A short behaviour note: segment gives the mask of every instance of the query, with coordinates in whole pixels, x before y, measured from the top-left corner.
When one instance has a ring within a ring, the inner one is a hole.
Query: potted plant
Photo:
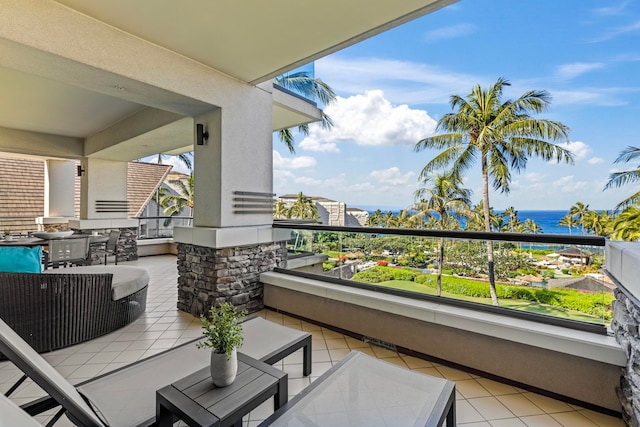
[[[6,241],[12,240],[11,231],[9,230],[5,230],[3,234],[4,234],[4,240],[8,240]]]
[[[211,348],[211,375],[214,385],[221,387],[230,385],[235,379],[237,371],[237,349],[243,344],[243,335],[242,320],[247,314],[246,310],[238,311],[231,303],[224,303],[217,307],[211,307],[208,318],[203,315],[200,317],[203,330],[204,341],[196,345],[200,348]]]

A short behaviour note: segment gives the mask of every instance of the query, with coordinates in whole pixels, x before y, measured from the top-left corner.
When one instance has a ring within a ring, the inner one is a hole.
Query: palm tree
[[[615,240],[636,241],[640,238],[640,209],[634,206],[630,206],[625,209],[613,220],[612,227],[613,231],[610,237]]]
[[[396,217],[393,213],[392,211],[387,211],[383,217],[381,222],[382,226],[388,228],[392,228],[396,226],[397,222]]]
[[[376,209],[367,219],[366,225],[369,226],[375,227],[380,225],[382,221],[383,215],[382,211],[380,209]]]
[[[577,221],[572,215],[568,214],[560,219],[558,225],[564,226],[568,227],[569,231],[569,235],[572,235],[571,231],[573,227],[577,228],[579,223]]]
[[[395,226],[399,228],[412,228],[411,225],[415,222],[411,220],[411,216],[406,208],[399,211],[399,212],[396,216],[395,222],[396,220],[396,222]]]
[[[583,219],[583,223],[586,230],[590,233],[600,236],[606,236],[610,234],[611,224],[611,214],[607,211],[599,212],[591,210],[585,212]]]
[[[275,219],[282,219],[287,218],[288,210],[284,201],[280,200],[278,200],[275,205],[274,207],[274,211],[273,215]]]
[[[608,183],[605,185],[604,190],[614,187],[618,188],[627,184],[637,182],[640,180],[640,167],[632,170],[610,173]],[[622,162],[627,163],[639,157],[640,157],[640,148],[629,146],[619,154],[614,163],[618,163]],[[632,195],[620,202],[615,208],[616,211],[632,205],[636,205],[640,203],[640,190]]]
[[[541,227],[531,219],[527,218],[521,227],[521,231],[524,233],[537,234],[541,233],[542,231]]]
[[[518,212],[516,211],[514,207],[508,207],[502,214],[502,216],[508,219],[507,222],[506,227],[510,232],[514,232],[518,227],[520,223],[518,216]]]
[[[165,195],[160,199],[164,209],[164,213],[168,215],[173,216],[180,214],[185,208],[189,208],[189,216],[192,216],[194,205],[194,177],[192,173],[186,183],[180,179],[169,180],[169,183],[176,187],[178,194],[176,195]]]
[[[298,72],[290,74],[285,74],[275,78],[274,83],[287,89],[293,90],[312,100],[321,102],[323,106],[329,105],[335,101],[336,96],[331,87],[320,79],[311,77],[307,72]],[[295,153],[293,133],[290,128],[279,130],[280,141],[284,143],[292,154]],[[321,125],[323,129],[328,129],[332,127],[333,123],[330,117],[322,111]],[[299,125],[297,130],[306,135],[310,134],[308,124]]]
[[[431,186],[427,187],[422,187],[415,192],[415,198],[419,200],[414,206],[414,209],[418,211],[417,216],[429,215],[432,213],[438,214],[438,228],[442,230],[446,229],[451,219],[457,220],[457,215],[464,214],[469,210],[471,190],[461,188],[462,182],[459,175],[451,173],[440,174],[436,173],[424,179],[423,183]],[[439,242],[438,253],[437,296],[441,295],[441,284],[442,268],[444,260],[444,251],[445,239],[441,238]]]
[[[586,214],[589,210],[589,205],[586,205],[582,202],[579,201],[571,207],[569,211],[569,215],[572,216],[581,227],[581,235],[584,235],[585,228],[584,223],[584,218]]]
[[[316,219],[319,217],[317,209],[315,203],[310,198],[306,196],[301,192],[299,192],[296,201],[290,206],[287,218],[310,219]]]
[[[529,113],[540,113],[546,110],[550,102],[550,95],[545,91],[528,91],[516,99],[502,102],[501,98],[504,87],[510,85],[506,79],[500,77],[495,84],[487,90],[476,85],[466,99],[457,95],[451,95],[450,106],[458,111],[444,115],[438,122],[437,129],[446,132],[418,141],[414,150],[434,149],[443,150],[424,167],[421,173],[422,179],[434,170],[448,166],[452,163],[451,169],[454,173],[462,175],[470,169],[476,160],[480,161],[482,180],[485,231],[491,232],[489,193],[489,179],[491,178],[494,189],[508,194],[512,169],[518,172],[524,169],[530,156],[537,156],[546,161],[554,160],[572,163],[574,158],[571,152],[548,141],[568,140],[568,127],[559,122],[531,117]],[[492,240],[487,240],[488,274],[493,305],[498,305],[495,283],[493,245]]]

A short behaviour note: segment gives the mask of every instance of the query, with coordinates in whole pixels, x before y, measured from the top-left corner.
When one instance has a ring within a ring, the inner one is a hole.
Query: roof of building
[[[0,229],[13,231],[30,230],[36,229],[35,218],[44,214],[44,165],[43,161],[12,158],[0,158]]]
[[[172,169],[171,165],[136,162],[130,162],[128,165],[127,178],[128,182],[127,189],[127,198],[129,202],[129,208],[128,215],[131,217],[139,216],[153,196],[156,191],[167,177]]]
[[[11,158],[0,158],[0,230],[21,231],[36,230],[35,218],[44,216],[44,161],[27,159]],[[129,162],[128,167],[128,181],[127,196],[129,203],[128,215],[132,217],[139,215],[152,197],[155,191],[162,183],[171,170],[171,165],[156,164],[137,162]],[[80,192],[80,177],[75,177],[75,191],[74,215],[79,218]]]

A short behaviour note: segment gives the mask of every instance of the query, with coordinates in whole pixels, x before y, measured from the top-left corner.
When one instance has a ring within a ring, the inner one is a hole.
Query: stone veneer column
[[[616,390],[622,406],[623,420],[631,427],[640,427],[640,339],[639,335],[640,315],[640,308],[620,290],[616,288],[615,293],[616,299],[613,304],[613,319],[611,325],[617,341],[623,349],[628,359],[627,366],[623,369],[620,387]]]
[[[263,286],[259,280],[260,273],[273,270],[274,267],[286,267],[287,252],[285,242],[271,242],[228,248],[215,248],[179,243],[177,259],[179,276],[178,281],[178,309],[188,312],[196,316],[206,313],[213,306],[229,301],[240,310],[245,309],[250,313],[264,309],[263,294]]]

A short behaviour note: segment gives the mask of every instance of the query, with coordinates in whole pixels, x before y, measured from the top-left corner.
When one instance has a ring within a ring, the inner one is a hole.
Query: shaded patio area
[[[271,321],[311,332],[313,336],[313,373],[308,379],[302,375],[302,354],[299,352],[274,365],[288,373],[290,397],[298,393],[324,372],[354,349],[406,368],[455,381],[457,392],[457,418],[459,426],[573,426],[624,426],[622,420],[605,415],[445,366],[398,353],[360,341],[328,329],[269,310],[264,310],[259,314]],[[144,257],[124,264],[144,267],[149,271],[151,278],[148,293],[147,310],[140,318],[128,326],[95,340],[46,354],[45,358],[74,384],[133,362],[200,336],[201,332],[199,319],[176,309],[176,288],[177,278],[176,257],[171,255]],[[20,371],[9,362],[0,362],[0,391],[4,392],[20,377]],[[43,395],[40,389],[29,381],[11,396],[20,405]],[[268,401],[244,419],[244,426],[255,426],[272,413],[272,402]],[[52,416],[52,412],[36,417],[43,424]],[[64,416],[56,425],[71,425]]]

